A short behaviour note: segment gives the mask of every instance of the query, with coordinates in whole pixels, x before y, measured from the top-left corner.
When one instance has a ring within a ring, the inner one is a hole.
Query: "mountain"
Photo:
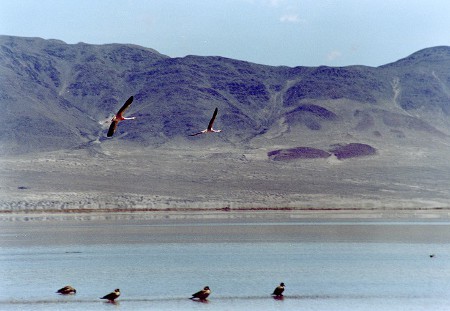
[[[119,44],[93,45],[83,43],[67,44],[61,41],[7,36],[0,36],[0,96],[2,131],[0,135],[0,154],[13,154],[79,148],[101,148],[121,141],[131,147],[162,146],[175,142],[180,146],[195,144],[200,137],[188,137],[189,134],[205,128],[215,107],[220,108],[215,127],[222,129],[220,143],[232,146],[263,147],[269,151],[279,148],[313,147],[330,151],[334,144],[362,143],[380,149],[386,144],[425,144],[433,140],[448,141],[450,133],[450,47],[441,46],[424,49],[398,61],[378,67],[357,66],[337,67],[273,67],[216,56],[209,57],[189,56],[181,58],[171,58],[151,49],[133,45]],[[138,119],[120,123],[115,136],[110,140],[105,137],[110,118],[131,94],[136,98],[127,113]]]
[[[380,67],[355,66],[339,67],[273,67],[216,56],[172,58],[140,46],[119,44],[91,45],[83,43],[69,44],[56,40],[0,36],[0,101],[2,130],[0,134],[0,219],[12,211],[32,212],[152,209],[216,208],[225,211],[236,208],[350,209],[348,218],[353,216],[353,209],[377,210],[378,217],[399,217],[403,212],[391,214],[392,210],[415,209],[414,217],[438,217],[441,212],[448,217],[450,152],[450,47],[431,47]],[[111,117],[132,94],[135,100],[124,115],[135,116],[137,120],[121,122],[112,138],[106,137]],[[223,132],[209,135],[188,136],[206,127],[216,106],[219,111],[213,127]]]

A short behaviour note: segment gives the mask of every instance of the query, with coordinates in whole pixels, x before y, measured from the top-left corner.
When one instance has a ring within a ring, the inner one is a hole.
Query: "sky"
[[[357,65],[378,66],[393,62],[424,48],[443,45],[450,46],[450,1],[446,0],[0,0],[0,35],[58,39],[70,44],[82,42],[92,44],[121,43],[134,44],[154,49],[170,57],[183,57],[187,55],[212,56],[222,56],[266,65],[281,66],[338,66]]]

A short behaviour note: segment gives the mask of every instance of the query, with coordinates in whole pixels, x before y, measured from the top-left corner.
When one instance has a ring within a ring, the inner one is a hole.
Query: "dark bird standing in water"
[[[115,289],[114,291],[100,298],[101,299],[106,299],[110,301],[110,302],[114,302],[114,300],[118,298],[120,295],[120,289]]]
[[[59,289],[56,293],[62,294],[63,295],[74,294],[76,293],[76,289],[69,285]]]
[[[190,299],[194,299],[197,298],[201,301],[205,301],[208,296],[209,296],[211,292],[209,287],[207,286],[205,286],[203,290],[199,291],[196,293],[194,293]]]
[[[130,106],[134,98],[135,97],[131,96],[120,109],[117,113],[112,119],[111,122],[112,122],[109,128],[107,135],[107,137],[112,137],[115,132],[116,129],[119,122],[125,120],[132,120],[136,118],[134,117],[130,117],[128,118],[123,116],[124,111]]]
[[[218,111],[218,108],[215,108],[213,115],[208,125],[207,129],[201,131],[193,134],[188,135],[190,136],[194,136],[202,134],[211,133],[216,133],[221,132],[221,130],[217,130],[213,129],[213,124],[217,115]]]
[[[278,297],[282,297],[283,295],[283,293],[285,289],[285,285],[284,283],[280,283],[280,285],[275,288],[273,293],[272,294],[273,296]]]

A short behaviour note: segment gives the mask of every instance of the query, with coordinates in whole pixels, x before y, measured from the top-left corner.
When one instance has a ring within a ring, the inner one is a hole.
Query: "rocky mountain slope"
[[[334,67],[272,67],[216,56],[207,57],[189,56],[181,58],[170,58],[151,49],[132,45],[110,44],[106,45],[68,44],[61,41],[7,36],[0,36],[0,98],[2,131],[0,135],[0,153],[14,154],[65,149],[88,148],[99,151],[106,146],[120,142],[131,147],[176,145],[188,147],[203,139],[210,139],[203,136],[189,137],[189,134],[205,128],[215,107],[220,108],[215,127],[224,130],[213,142],[237,147],[264,148],[269,152],[273,150],[306,147],[322,149],[328,152],[336,147],[354,143],[365,144],[379,150],[391,145],[414,144],[445,145],[450,138],[450,47],[436,47],[424,49],[398,61],[377,68],[362,66]],[[131,94],[136,97],[127,114],[138,117],[135,121],[122,121],[113,139],[106,139],[106,132],[111,116]]]

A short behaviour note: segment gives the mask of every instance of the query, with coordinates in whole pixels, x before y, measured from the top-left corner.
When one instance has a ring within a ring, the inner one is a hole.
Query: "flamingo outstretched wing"
[[[212,127],[218,112],[218,108],[216,107],[214,111],[213,115],[208,125],[208,126],[207,130],[210,131],[211,131]]]
[[[107,135],[107,137],[112,137],[115,132],[117,127],[118,121],[112,121],[112,122],[109,128]]]
[[[192,134],[188,135],[190,136],[196,136],[202,134],[206,133],[204,132],[206,131],[202,131]]]
[[[134,97],[132,95],[119,110],[116,115],[122,115],[125,110],[130,106],[133,101]]]

